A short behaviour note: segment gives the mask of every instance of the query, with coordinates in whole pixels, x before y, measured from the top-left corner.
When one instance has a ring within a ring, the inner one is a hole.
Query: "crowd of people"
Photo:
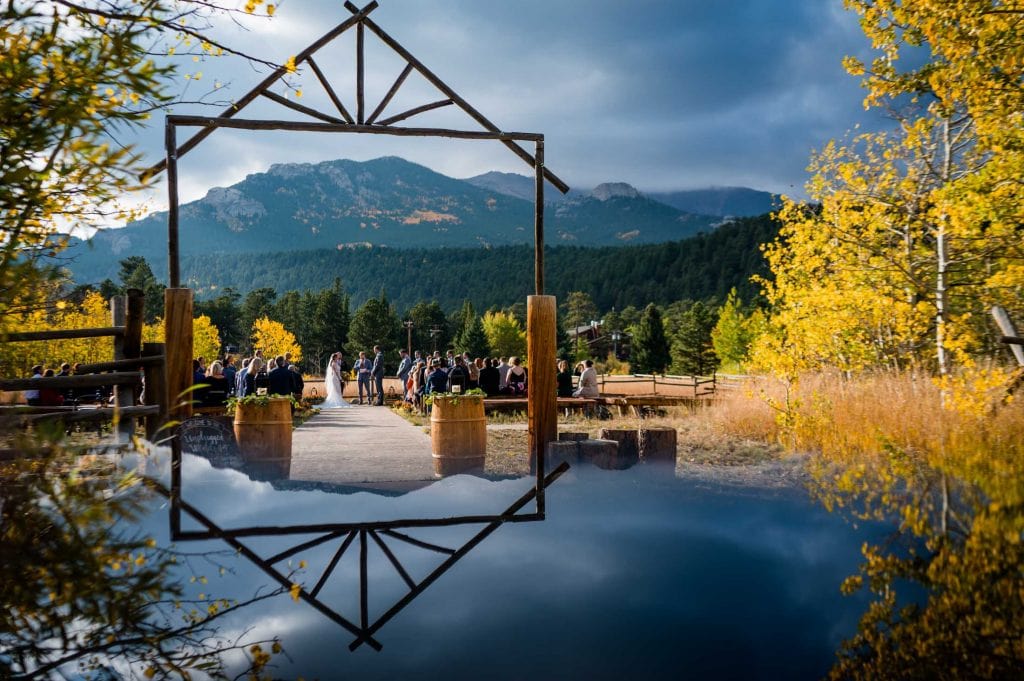
[[[254,394],[293,396],[296,400],[301,399],[304,386],[301,370],[291,362],[291,352],[269,359],[264,359],[262,350],[256,350],[252,357],[243,358],[239,367],[235,367],[235,358],[231,355],[226,355],[223,360],[213,360],[208,367],[204,357],[198,357],[193,360],[193,385],[197,386],[193,398],[201,406],[221,406],[231,397],[241,397]]]
[[[110,388],[71,388],[60,390],[50,387],[42,387],[24,391],[25,402],[30,406],[59,406],[83,403],[105,402],[110,396]],[[47,368],[41,364],[33,366],[31,370],[31,378],[67,377],[78,374],[79,363],[72,365],[66,362],[60,364],[57,369]]]

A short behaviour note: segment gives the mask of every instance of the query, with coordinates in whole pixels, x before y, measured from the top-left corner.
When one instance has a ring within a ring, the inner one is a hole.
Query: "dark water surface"
[[[432,679],[814,679],[826,674],[840,641],[854,633],[864,602],[838,593],[841,579],[857,570],[860,545],[871,536],[814,505],[802,491],[711,489],[638,466],[628,472],[575,468],[547,488],[547,520],[502,525],[386,624],[374,637],[384,646],[380,653],[365,645],[349,652],[354,636],[308,605],[284,595],[233,617],[221,633],[230,636],[248,629],[251,637],[279,636],[290,659],[279,657],[275,675],[284,678]],[[190,456],[185,458],[183,498],[222,526],[278,525],[499,513],[531,487],[530,479],[495,481],[460,475],[394,498],[365,492],[282,491]],[[358,541],[353,543],[317,597],[348,619],[360,622]],[[376,544],[368,544],[369,618],[371,622],[409,591],[406,584]],[[251,562],[229,551],[224,559],[234,572],[219,578],[212,569],[203,593],[239,599],[275,585]],[[386,542],[417,583],[445,559],[444,555],[399,542]],[[308,566],[295,578],[311,591],[340,545],[340,538],[291,557],[293,569],[303,559]],[[421,541],[457,548],[480,529],[480,525],[402,530]],[[319,535],[243,538],[243,543],[265,557]],[[166,506],[146,518],[147,531],[168,542]],[[227,548],[218,541],[178,542],[179,550],[197,551]],[[200,527],[186,518],[183,530]]]

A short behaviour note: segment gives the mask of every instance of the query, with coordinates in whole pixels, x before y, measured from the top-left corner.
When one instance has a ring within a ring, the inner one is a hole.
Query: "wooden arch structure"
[[[543,134],[502,131],[444,82],[369,17],[379,4],[374,0],[361,9],[348,0],[344,6],[352,15],[293,57],[294,69],[308,66],[335,109],[326,111],[299,104],[270,90],[292,71],[282,65],[218,116],[167,115],[165,133],[166,158],[147,171],[148,176],[166,170],[168,193],[168,249],[169,287],[165,294],[165,327],[167,355],[167,403],[174,406],[192,384],[192,290],[181,287],[179,263],[179,225],[178,160],[218,129],[301,131],[338,134],[355,133],[500,141],[535,170],[535,295],[528,296],[527,331],[531,379],[528,385],[528,408],[530,452],[536,466],[538,502],[543,503],[543,458],[546,444],[555,439],[557,432],[556,380],[555,298],[544,294],[544,183],[549,182],[564,194],[570,187],[545,167]],[[355,30],[355,108],[349,109],[314,58],[317,52],[349,30]],[[364,82],[366,33],[372,34],[404,60],[405,65],[380,102],[371,109],[367,106]],[[394,125],[425,112],[456,105],[480,127],[474,130],[404,127]],[[388,106],[414,70],[439,92],[441,99],[388,115]],[[243,119],[238,116],[249,104],[261,98],[272,101],[292,112],[302,114],[304,120]],[[189,139],[178,145],[178,128],[200,128]],[[173,417],[184,418],[192,413],[187,402],[173,410]],[[532,153],[521,144],[533,144]]]

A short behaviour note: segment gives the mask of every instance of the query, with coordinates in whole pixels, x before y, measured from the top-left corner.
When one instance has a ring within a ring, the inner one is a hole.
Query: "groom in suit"
[[[383,386],[384,370],[384,356],[379,345],[375,345],[373,349],[375,355],[371,372],[376,392],[376,406],[382,406],[384,402]]]

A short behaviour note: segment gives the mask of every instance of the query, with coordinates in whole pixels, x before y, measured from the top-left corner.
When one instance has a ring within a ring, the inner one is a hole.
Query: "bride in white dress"
[[[320,406],[321,409],[328,408],[345,408],[353,406],[342,398],[342,385],[338,363],[338,353],[333,353],[329,359],[325,371],[325,383],[327,396],[324,402]]]

